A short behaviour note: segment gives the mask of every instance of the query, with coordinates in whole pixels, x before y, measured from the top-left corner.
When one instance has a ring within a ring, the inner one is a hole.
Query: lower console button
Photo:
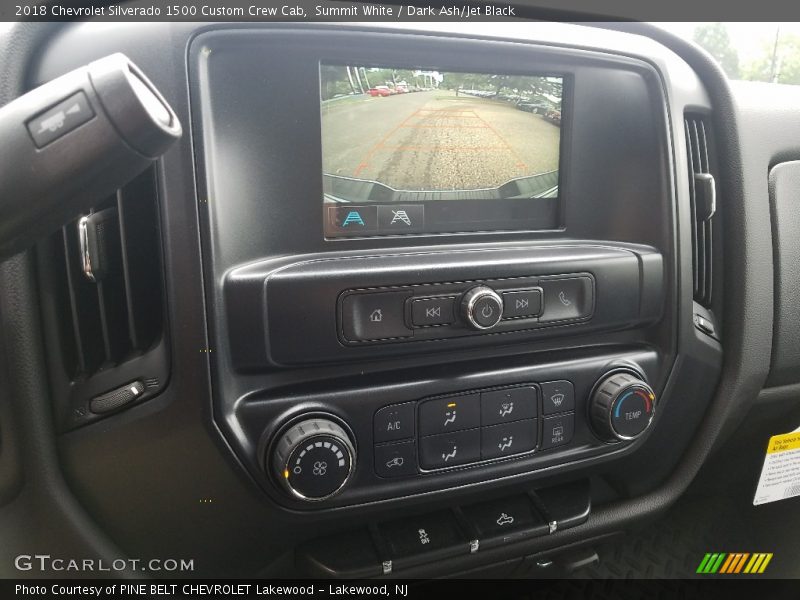
[[[574,430],[574,413],[547,417],[543,418],[542,439],[541,449],[546,449],[564,445],[570,442],[573,436]]]
[[[535,512],[529,498],[524,495],[518,495],[465,507],[463,511],[469,522],[475,527],[480,544],[480,549],[491,547],[536,535],[545,535],[548,531],[548,526],[544,519]]]
[[[449,511],[440,511],[424,515],[401,519],[379,525],[378,529],[388,547],[395,568],[400,568],[429,561],[435,559],[469,553],[469,544],[459,527],[454,515]]]
[[[381,477],[397,477],[408,476],[417,474],[416,457],[416,444],[414,440],[409,440],[404,442],[376,445],[374,449],[375,467],[376,474]]]
[[[355,579],[378,577],[382,574],[381,562],[369,531],[366,527],[355,531],[348,531],[346,535],[338,534],[305,542],[296,550],[296,561],[301,572],[307,576],[320,579],[333,577]]]
[[[420,461],[422,468],[429,469],[443,468],[477,461],[480,457],[480,429],[473,429],[426,437],[420,440]]]
[[[588,480],[580,480],[574,482],[540,490],[536,490],[535,494],[540,500],[539,506],[543,507],[546,519],[550,521],[556,521],[558,530],[573,527],[586,521],[591,511],[591,503],[590,486]]]
[[[534,449],[536,445],[537,429],[537,419],[530,419],[521,421],[481,428],[481,459],[488,459],[511,455],[529,451]]]

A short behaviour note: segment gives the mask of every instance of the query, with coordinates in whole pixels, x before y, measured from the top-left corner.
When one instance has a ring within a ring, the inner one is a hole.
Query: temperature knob
[[[472,328],[480,330],[489,329],[495,326],[501,320],[503,309],[503,302],[500,296],[492,289],[486,286],[478,286],[471,289],[464,294],[461,304],[462,315],[466,321]]]
[[[348,433],[335,421],[324,418],[308,418],[286,429],[274,445],[272,460],[272,466],[278,479],[289,493],[296,498],[309,501],[319,501],[332,497],[341,491],[350,479],[356,459],[355,449]]]
[[[650,425],[654,414],[656,399],[655,393],[645,381],[628,372],[617,372],[605,376],[595,387],[592,395],[590,407],[590,416],[594,430],[602,438],[608,440],[632,440],[640,436]]]

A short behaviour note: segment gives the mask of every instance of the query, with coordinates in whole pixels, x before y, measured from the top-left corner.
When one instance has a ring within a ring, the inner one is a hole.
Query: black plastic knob
[[[632,440],[642,435],[649,426],[654,415],[656,403],[655,393],[645,381],[631,373],[619,371],[605,376],[595,387],[592,395],[590,407],[590,417],[594,431],[604,440]]]
[[[350,479],[356,460],[355,448],[347,432],[335,421],[324,418],[310,418],[295,424],[284,431],[273,446],[272,467],[285,490],[292,496],[298,499],[310,501],[321,501],[332,497],[341,491]]]
[[[461,306],[462,315],[467,324],[474,329],[481,330],[489,329],[495,326],[501,319],[503,311],[503,302],[501,297],[492,289],[486,286],[476,286],[465,293],[462,299]]]

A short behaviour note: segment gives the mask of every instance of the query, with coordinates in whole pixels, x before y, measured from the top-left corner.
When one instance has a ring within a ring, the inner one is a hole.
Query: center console
[[[685,315],[691,312],[691,273],[679,265],[688,240],[677,225],[687,217],[678,201],[687,184],[676,176],[674,109],[679,100],[668,90],[663,67],[634,56],[562,46],[395,32],[276,28],[206,30],[191,42],[189,61],[210,323],[214,419],[238,462],[271,509],[331,524],[351,509],[369,507],[373,567],[404,554],[384,511],[401,509],[419,515],[446,501],[469,507],[488,491],[522,499],[534,530],[547,534],[547,512],[570,503],[559,499],[547,510],[536,495],[555,481],[585,482],[599,472],[609,473],[623,489],[645,489],[667,473],[670,460],[653,461],[654,450],[670,436],[684,443],[701,409],[676,390],[676,360],[682,355],[681,368],[700,371],[716,360],[679,346]],[[460,508],[451,516],[467,551],[482,536]],[[581,523],[589,512],[589,492],[582,486],[572,522]],[[300,530],[298,539],[315,539],[312,526]],[[321,557],[305,553],[303,560],[320,566]]]

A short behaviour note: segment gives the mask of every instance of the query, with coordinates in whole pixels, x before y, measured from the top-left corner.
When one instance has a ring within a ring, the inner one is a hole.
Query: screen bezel
[[[430,238],[494,234],[519,234],[549,232],[562,232],[565,228],[564,218],[569,178],[565,177],[565,172],[569,165],[569,151],[573,117],[572,100],[574,82],[572,73],[555,70],[547,70],[535,71],[531,69],[520,70],[504,68],[490,69],[477,68],[473,69],[463,66],[449,66],[445,63],[421,63],[400,58],[396,61],[382,60],[349,60],[340,56],[318,59],[318,90],[322,89],[321,69],[323,65],[332,66],[343,66],[347,64],[354,64],[368,68],[395,68],[407,70],[434,70],[446,72],[536,77],[556,77],[562,80],[561,121],[559,142],[558,195],[555,199],[555,208],[554,227],[492,227],[488,220],[486,228],[462,229],[450,231],[423,231],[408,233],[371,233],[359,235],[335,235],[331,233],[327,212],[330,205],[324,202],[324,190],[320,186],[319,197],[322,201],[322,237],[324,241],[339,242],[343,241],[397,238]],[[322,107],[320,94],[319,119],[319,151],[320,165],[323,161],[322,122]],[[324,172],[319,175],[321,183]]]

